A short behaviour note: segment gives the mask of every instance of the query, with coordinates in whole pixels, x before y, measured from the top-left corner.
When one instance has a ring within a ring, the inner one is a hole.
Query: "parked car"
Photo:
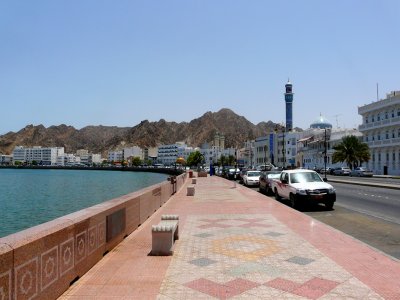
[[[247,168],[244,168],[240,170],[239,174],[239,178],[238,178],[240,183],[243,183],[243,178],[245,174],[248,170]]]
[[[255,186],[259,185],[259,180],[261,173],[260,171],[250,170],[251,171],[246,171],[246,172],[243,177],[243,182],[245,186],[251,186],[249,185]]]
[[[318,173],[312,170],[288,170],[282,172],[279,180],[274,181],[273,186],[276,200],[280,200],[284,198],[289,200],[292,207],[296,207],[302,204],[310,204],[323,203],[327,209],[332,209],[335,201],[336,201],[336,190],[329,184],[325,182]]]
[[[372,171],[367,169],[364,167],[358,167],[351,171],[350,176],[367,177],[371,177],[373,176],[373,172]]]
[[[351,172],[351,169],[347,167],[338,167],[340,168],[335,168],[334,172],[333,170],[333,175],[344,176],[349,176]]]
[[[262,172],[259,179],[259,192],[263,193],[268,195],[273,194],[272,184],[273,180],[279,179],[280,177],[281,171],[270,171],[266,172]]]
[[[226,178],[230,180],[235,180],[239,179],[239,174],[240,170],[238,168],[234,169],[236,168],[230,168],[229,170],[228,168],[227,176]]]

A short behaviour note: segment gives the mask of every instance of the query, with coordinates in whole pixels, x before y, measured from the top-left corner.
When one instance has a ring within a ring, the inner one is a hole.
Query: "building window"
[[[395,153],[393,151],[392,156],[392,160],[395,161],[396,160],[395,157]]]
[[[377,137],[377,138],[379,141],[381,137],[380,132],[378,132]]]
[[[385,119],[388,119],[388,112],[386,110],[385,115]]]
[[[385,134],[386,139],[389,139],[389,131],[386,131],[386,136]]]
[[[382,161],[381,160],[381,153],[378,153],[378,162]]]
[[[365,123],[368,123],[368,117],[365,117]]]
[[[368,142],[368,136],[365,136],[365,141]]]
[[[375,116],[373,114],[371,118],[372,120],[370,121],[375,122]],[[399,111],[400,113],[400,110]]]
[[[389,153],[386,153],[386,161],[389,161]]]
[[[373,152],[372,157],[372,161],[375,162],[375,154]],[[400,152],[399,155],[400,157]]]
[[[395,138],[395,130],[392,130],[392,138]]]
[[[391,112],[392,119],[393,118],[395,117],[395,113],[393,109]]]

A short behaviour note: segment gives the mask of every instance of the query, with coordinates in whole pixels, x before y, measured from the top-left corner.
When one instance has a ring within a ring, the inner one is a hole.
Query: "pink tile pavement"
[[[400,299],[400,262],[346,235],[272,199],[227,180],[215,177],[197,178],[195,197],[186,197],[186,185],[153,215],[64,293],[61,299],[100,299],[104,298],[133,299],[182,299],[211,298],[227,299],[235,296],[253,298],[276,299],[276,295],[289,298],[299,296],[310,299],[315,299],[325,296],[329,298],[361,298],[367,296],[376,299]],[[148,256],[151,249],[151,225],[159,223],[161,214],[178,214],[180,219],[180,239],[176,242],[174,256],[160,257]],[[213,241],[224,240],[230,243],[225,249],[219,247],[217,253],[213,253]],[[270,236],[270,232],[277,234],[274,238]],[[258,256],[250,256],[255,250]]]

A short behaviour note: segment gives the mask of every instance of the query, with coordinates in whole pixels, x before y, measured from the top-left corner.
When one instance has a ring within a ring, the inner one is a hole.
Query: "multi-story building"
[[[134,147],[124,148],[123,150],[123,154],[124,160],[128,160],[130,158],[135,157],[139,157],[142,161],[144,158],[144,153],[143,149],[137,146],[132,146]]]
[[[8,155],[0,154],[0,165],[12,165],[13,161],[13,157],[12,155]]]
[[[372,169],[375,174],[400,174],[400,91],[393,91],[386,95],[385,99],[373,102],[369,104],[358,107],[358,112],[362,117],[362,123],[359,127],[359,131],[362,132],[364,142],[368,144],[371,153],[371,157],[370,161],[366,163],[366,167]]]
[[[162,164],[169,166],[175,164],[178,157],[178,152],[179,148],[187,148],[186,144],[182,143],[177,143],[173,144],[167,145],[162,145],[158,147],[157,161]]]
[[[124,157],[123,152],[122,150],[119,150],[115,151],[109,151],[108,154],[108,161],[111,162],[120,162],[122,161]]]
[[[265,136],[256,138],[254,142],[254,163],[256,166],[269,165],[272,163],[272,159],[274,158],[273,150],[274,148],[273,143],[274,145],[274,134],[270,134]]]
[[[89,155],[90,155],[88,150],[84,149],[80,149],[76,151],[76,156],[79,157],[80,162],[78,162],[86,165],[90,164],[89,163]]]
[[[89,156],[88,163],[91,164],[100,164],[102,163],[102,159],[101,154],[89,154]]]
[[[13,156],[14,162],[31,163],[35,162],[41,165],[57,165],[57,160],[58,156],[64,155],[64,147],[45,147],[37,146],[30,148],[26,148],[22,146],[16,146],[13,151]]]
[[[301,135],[301,132],[291,131],[287,132],[283,131],[284,132],[279,132],[275,133],[274,140],[275,140],[274,155],[275,159],[274,160],[274,164],[278,167],[286,168],[291,166],[291,168],[296,167],[297,143],[297,141]]]
[[[73,154],[72,154],[65,153],[57,157],[57,165],[62,166],[73,166],[80,165],[81,163],[81,157]]]
[[[332,128],[332,124],[320,115],[319,119],[312,123],[309,129],[307,129],[300,134],[300,137],[297,142],[297,148],[296,165],[299,167],[303,167],[311,169],[316,168],[323,168],[325,165],[325,156],[326,158],[326,166],[333,168],[343,166],[344,162],[333,163],[334,147],[342,142],[343,137],[351,135],[358,137],[361,141],[362,134],[356,129]]]

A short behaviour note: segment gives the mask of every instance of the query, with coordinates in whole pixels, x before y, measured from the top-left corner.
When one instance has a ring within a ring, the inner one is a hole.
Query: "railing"
[[[88,271],[94,265],[109,251],[121,242],[128,235],[135,230],[169,199],[171,195],[182,187],[186,178],[186,173],[176,177],[176,183],[164,182],[121,197],[116,198],[77,212],[5,237],[0,239],[0,299],[55,299],[68,289],[71,283]]]
[[[362,131],[369,129],[375,129],[389,126],[393,126],[400,125],[400,116],[389,119],[380,121],[375,121],[377,122],[363,124],[358,126],[359,130]]]

